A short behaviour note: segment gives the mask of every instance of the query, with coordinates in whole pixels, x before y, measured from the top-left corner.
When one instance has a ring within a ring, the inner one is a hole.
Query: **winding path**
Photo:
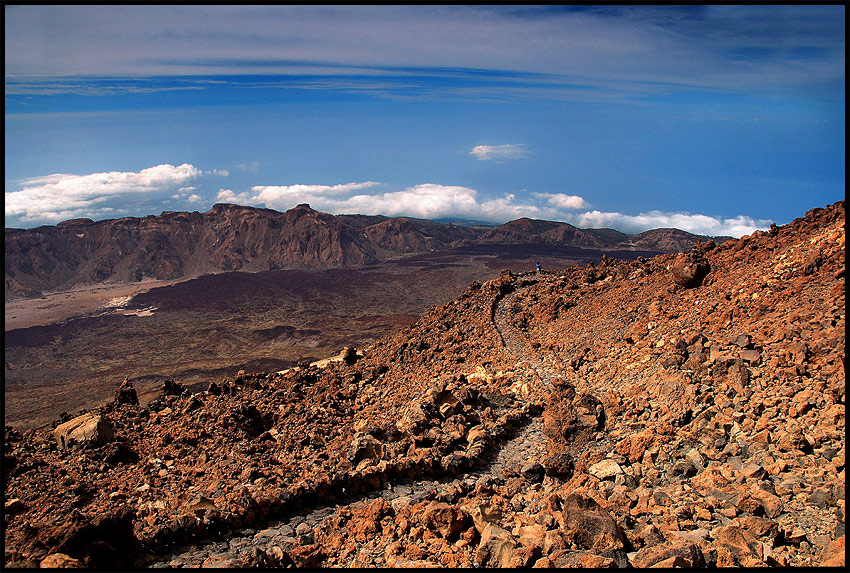
[[[454,496],[472,491],[480,480],[503,480],[505,475],[519,475],[529,461],[542,459],[548,452],[547,438],[543,432],[542,417],[537,415],[520,427],[478,466],[467,472],[460,478],[404,480],[397,483],[385,483],[383,489],[360,494],[267,523],[263,529],[245,528],[231,532],[229,538],[179,548],[147,566],[153,568],[186,567],[199,567],[206,561],[215,561],[220,566],[238,566],[241,555],[260,551],[271,553],[273,547],[278,546],[284,550],[300,543],[310,542],[311,530],[343,506],[363,506],[380,497],[392,504],[401,503],[415,504],[425,499],[450,499]],[[554,373],[533,353],[528,350],[524,335],[511,325],[510,310],[516,299],[528,287],[539,282],[520,275],[513,291],[496,299],[492,309],[492,321],[507,351],[519,361],[523,361],[529,366],[524,373],[527,383],[542,384],[544,390],[551,390]]]
[[[527,374],[547,391],[551,391],[554,374],[535,353],[528,351],[525,336],[510,323],[511,308],[517,298],[527,287],[537,284],[538,280],[523,278],[522,274],[517,280],[517,286],[514,290],[498,299],[494,305],[492,315],[493,324],[509,354],[518,360],[528,363]],[[522,429],[516,439],[505,444],[499,453],[499,457],[504,459],[505,467],[512,466],[517,472],[530,460],[542,459],[548,451],[547,439],[543,431],[542,417],[538,416]]]

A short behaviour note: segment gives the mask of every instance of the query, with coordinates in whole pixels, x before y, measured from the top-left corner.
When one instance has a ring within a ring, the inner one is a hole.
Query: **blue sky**
[[[5,227],[32,227],[77,217],[99,219],[208,209],[220,201],[286,210],[303,201],[325,212],[468,218],[501,223],[522,216],[570,222],[581,227],[611,227],[627,232],[672,226],[698,233],[741,236],[845,198],[845,6],[568,6],[564,7],[382,6],[5,6]]]

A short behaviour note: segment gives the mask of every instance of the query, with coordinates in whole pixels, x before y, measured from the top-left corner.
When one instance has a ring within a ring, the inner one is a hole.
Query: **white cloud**
[[[236,193],[230,189],[220,189],[216,196],[217,201],[223,203],[239,203],[243,204],[254,203],[249,192]]]
[[[335,207],[336,212],[362,212],[372,214],[386,214],[390,216],[405,215],[426,218],[438,218],[458,214],[462,215],[479,209],[475,190],[459,186],[448,186],[426,183],[399,191],[383,193],[375,195],[356,195],[338,203]]]
[[[501,223],[521,217],[562,221],[584,228],[610,227],[627,233],[636,233],[651,229],[671,227],[702,235],[726,235],[738,237],[769,226],[772,221],[745,216],[725,217],[653,210],[635,215],[588,209],[588,203],[580,196],[561,193],[530,193],[525,201],[510,193],[494,198],[481,197],[477,190],[463,186],[424,183],[398,190],[380,191],[381,182],[366,181],[331,185],[301,184],[277,186],[253,186],[250,191],[239,192],[222,187],[215,196],[218,202],[264,206],[283,211],[302,203],[309,203],[313,208],[335,214],[352,213],[429,218],[457,217]],[[102,218],[145,213],[157,200],[168,198],[188,204],[203,204],[204,198],[190,182],[204,175],[214,174],[221,175],[221,171],[202,171],[189,164],[175,166],[163,164],[136,172],[109,172],[86,175],[54,174],[22,181],[23,189],[5,194],[5,210],[7,221],[27,225],[51,223],[78,217]]]
[[[574,195],[569,195],[561,193],[552,194],[548,193],[531,193],[535,198],[545,199],[548,204],[556,208],[572,210],[586,208],[590,205],[581,197]]]
[[[187,183],[201,176],[203,172],[190,164],[185,163],[178,166],[163,164],[133,172],[107,172],[85,175],[55,174],[23,180],[21,190],[5,193],[5,216],[23,223],[53,223],[76,217],[103,217],[124,213],[128,204],[134,202],[142,202],[185,187]]]
[[[469,153],[481,161],[501,161],[509,159],[517,159],[527,157],[529,153],[524,144],[505,144],[503,145],[479,145],[474,147]]]
[[[539,209],[533,206],[513,204],[513,194],[496,200],[479,201],[477,190],[461,186],[451,186],[429,183],[416,185],[402,190],[378,193],[352,193],[380,185],[373,181],[330,186],[316,185],[256,186],[251,189],[257,193],[250,197],[227,190],[219,191],[219,199],[230,201],[247,200],[251,204],[263,204],[268,207],[280,210],[286,210],[300,203],[309,203],[313,208],[336,214],[346,213],[379,214],[390,216],[408,216],[426,218],[457,217],[472,217],[490,220],[503,220],[507,217],[529,216],[539,213]]]
[[[518,218],[525,217],[567,222],[581,228],[609,227],[632,234],[655,228],[675,227],[695,234],[741,236],[757,229],[766,229],[772,221],[757,219],[741,215],[733,218],[726,218],[697,214],[654,211],[633,215],[595,210],[586,210],[589,205],[582,197],[560,193],[530,193],[530,197],[541,201],[521,201],[513,193],[495,198],[482,198],[476,190],[468,187],[425,183],[394,191],[367,193],[356,192],[381,185],[372,181],[329,186],[302,184],[282,186],[252,186],[253,195],[248,192],[236,193],[229,189],[221,189],[217,195],[220,201],[264,206],[283,211],[302,203],[309,203],[314,209],[335,214],[351,213],[417,217],[433,219],[456,217],[501,223]]]
[[[696,234],[715,236],[724,235],[738,237],[749,234],[758,229],[767,229],[773,221],[764,219],[755,219],[742,215],[731,218],[685,213],[672,213],[655,210],[635,215],[628,215],[616,212],[603,212],[594,210],[572,215],[567,219],[570,223],[580,227],[609,227],[628,233],[637,233],[652,229],[665,228],[675,228]]]
[[[273,207],[279,204],[290,204],[292,198],[299,197],[306,198],[330,195],[344,195],[362,189],[378,186],[378,182],[367,181],[359,183],[348,183],[331,186],[321,185],[308,185],[300,184],[285,186],[253,186],[251,190],[257,193],[251,201],[259,201]]]

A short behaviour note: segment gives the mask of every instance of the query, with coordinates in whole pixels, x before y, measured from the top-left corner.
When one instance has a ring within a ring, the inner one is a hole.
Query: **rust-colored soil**
[[[840,202],[786,225],[721,244],[700,244],[687,253],[534,272],[511,272],[471,285],[450,302],[430,309],[417,322],[326,365],[231,375],[195,392],[167,380],[150,403],[138,405],[133,384],[115,385],[114,399],[96,411],[105,431],[73,441],[66,427],[22,432],[7,427],[4,438],[5,566],[76,564],[106,568],[151,567],[473,567],[844,567],[846,509],[845,206]],[[292,335],[294,331],[264,325],[258,336]]]

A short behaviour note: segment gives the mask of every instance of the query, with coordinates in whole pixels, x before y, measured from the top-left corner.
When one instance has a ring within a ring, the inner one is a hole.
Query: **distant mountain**
[[[487,231],[478,239],[479,243],[513,244],[520,243],[555,244],[595,248],[610,246],[593,234],[566,223],[521,218],[504,224]]]
[[[453,224],[443,224],[421,219],[399,217],[386,220],[365,228],[364,233],[376,250],[386,259],[394,258],[401,254],[414,254],[436,250],[445,249],[463,242],[475,240],[481,232],[471,228],[458,226]]]
[[[284,269],[331,268],[354,267],[407,255],[448,248],[464,240],[474,239],[478,233],[455,225],[444,225],[421,219],[352,215],[336,216],[316,211],[304,203],[285,212],[227,204],[217,204],[207,213],[165,212],[159,216],[132,217],[94,222],[88,219],[79,219],[29,230],[5,229],[5,278],[7,299],[33,295],[35,291],[64,289],[77,284],[138,281],[144,278],[172,279],[225,271],[256,271]]]
[[[458,218],[445,217],[432,220],[435,222],[448,224],[449,223],[466,227],[480,227],[489,228],[497,226],[499,225],[493,222],[477,220],[473,220]]]
[[[230,204],[216,204],[207,212],[163,212],[160,216],[134,217],[107,220],[75,219],[32,229],[5,229],[5,300],[39,296],[41,291],[57,291],[84,284],[136,282],[145,278],[170,279],[189,278],[215,272],[356,267],[401,257],[470,244],[540,244],[666,252],[684,251],[699,240],[708,239],[674,229],[662,229],[631,236],[609,229],[580,229],[565,223],[523,218],[493,227],[437,222],[419,218],[354,215],[329,215],[302,204],[285,212]]]
[[[720,244],[733,237],[713,237],[702,235],[697,235],[673,228],[662,228],[646,231],[632,236],[621,242],[629,247],[638,250],[649,250],[667,253],[680,252],[689,249],[698,241],[705,242],[712,240]]]
[[[590,229],[585,229],[586,232],[596,237],[608,245],[619,245],[623,243],[628,243],[629,235],[613,229],[608,228]]]

